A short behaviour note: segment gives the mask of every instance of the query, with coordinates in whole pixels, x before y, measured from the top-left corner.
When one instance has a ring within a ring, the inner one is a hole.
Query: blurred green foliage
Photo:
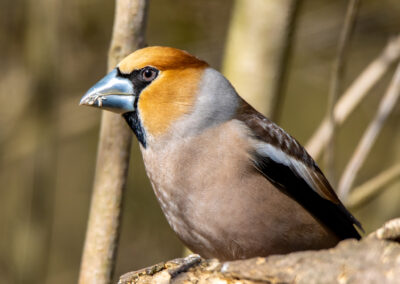
[[[0,5],[0,244],[0,283],[74,283],[77,278],[89,206],[94,171],[100,115],[98,110],[78,107],[79,98],[95,82],[104,75],[113,20],[113,1],[78,0],[63,1],[51,0],[1,0]],[[280,124],[303,143],[309,138],[325,114],[331,67],[347,1],[324,1],[310,0],[304,2],[300,15],[284,104]],[[167,224],[153,194],[145,173],[137,144],[134,142],[124,209],[123,223],[116,275],[181,255],[182,245]],[[147,37],[148,45],[166,45],[185,49],[205,60],[218,69],[221,64],[232,4],[229,0],[166,1],[154,0],[150,4]],[[390,36],[399,33],[400,2],[393,0],[366,0],[362,3],[356,29],[351,42],[346,85],[352,81],[381,50]],[[372,90],[372,94],[358,109],[338,133],[337,173],[341,173],[360,136],[373,115],[390,79],[390,74]],[[400,162],[400,107],[396,107],[355,183],[362,183],[392,164]],[[355,213],[369,232],[384,221],[400,214],[400,184],[398,180],[377,199]]]

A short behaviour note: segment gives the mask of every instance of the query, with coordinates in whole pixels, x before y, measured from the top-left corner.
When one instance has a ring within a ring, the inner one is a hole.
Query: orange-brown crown
[[[185,51],[169,47],[154,46],[150,47],[147,47],[136,51],[125,58],[120,62],[118,66],[121,72],[127,74],[131,73],[134,69],[140,69],[146,66],[152,66],[162,71],[170,69],[196,68],[209,66],[206,62],[201,60],[190,54]]]

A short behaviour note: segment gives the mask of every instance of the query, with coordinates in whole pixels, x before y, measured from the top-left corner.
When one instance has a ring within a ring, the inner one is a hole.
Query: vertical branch
[[[327,175],[332,184],[335,180],[334,164],[335,146],[335,141],[336,123],[334,117],[334,107],[342,88],[343,80],[345,73],[345,64],[349,41],[353,32],[355,24],[357,12],[359,4],[359,0],[350,0],[348,5],[343,27],[339,40],[337,53],[333,67],[332,76],[329,94],[327,115],[329,127],[332,134],[329,139],[325,154],[325,163]]]
[[[102,119],[94,185],[89,218],[84,249],[82,259],[79,283],[110,283],[115,265],[115,261],[119,232],[123,191],[126,181],[131,143],[131,132],[119,115],[108,112],[102,113]],[[147,6],[148,0],[117,0],[112,39],[109,53],[108,70],[112,69],[124,57],[134,50],[143,46]]]
[[[281,58],[286,56],[290,49],[290,44],[291,34],[288,30],[288,18],[295,15],[298,0],[287,0],[275,1],[255,0],[251,1],[241,0],[236,0],[234,6],[233,13],[228,35],[223,66],[223,72],[232,83],[240,94],[261,112],[269,116],[274,113],[275,108],[278,101],[275,97],[282,88],[275,85],[283,83],[279,73],[284,73],[284,67],[280,66],[287,63]]]
[[[294,35],[296,31],[297,21],[302,0],[294,0],[289,4],[287,16],[285,22],[284,32],[284,36],[282,44],[282,50],[279,56],[277,65],[276,70],[276,83],[271,86],[272,91],[271,100],[270,115],[270,119],[275,121],[279,121],[282,111],[283,107],[286,83],[289,66],[291,58],[292,51],[294,43]]]
[[[338,186],[338,195],[344,200],[346,200],[355,178],[378,136],[387,118],[396,104],[400,95],[400,63],[398,65],[392,80],[388,89],[381,101],[376,115],[372,122],[369,125],[345,169]]]

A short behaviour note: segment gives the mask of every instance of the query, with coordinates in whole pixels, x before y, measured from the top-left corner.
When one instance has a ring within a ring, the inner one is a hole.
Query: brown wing
[[[256,141],[252,155],[252,159],[255,166],[264,176],[278,188],[294,199],[312,214],[315,218],[342,238],[360,238],[360,236],[353,226],[354,223],[361,229],[361,225],[346,209],[340,201],[327,180],[315,162],[298,142],[281,128],[266,118],[246,103],[244,101],[236,118],[248,126]]]

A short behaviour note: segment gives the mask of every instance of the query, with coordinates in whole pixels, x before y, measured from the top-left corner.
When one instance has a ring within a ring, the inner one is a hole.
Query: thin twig
[[[337,54],[333,67],[332,74],[332,78],[330,86],[328,102],[327,118],[329,127],[332,134],[328,142],[325,153],[325,171],[331,183],[335,183],[335,158],[334,160],[335,152],[335,139],[336,125],[334,117],[334,107],[337,101],[339,95],[342,89],[343,81],[345,74],[345,66],[349,42],[355,26],[356,18],[359,4],[359,0],[350,0],[348,4],[343,27],[339,40]]]
[[[270,113],[269,118],[277,122],[279,121],[282,111],[284,99],[287,75],[291,58],[292,51],[294,43],[294,35],[296,30],[298,17],[300,8],[303,1],[301,0],[292,0],[289,6],[284,31],[284,36],[282,44],[282,51],[279,55],[279,57],[276,69],[276,83],[272,87],[272,92]]]
[[[387,118],[393,109],[400,95],[400,64],[398,64],[392,80],[387,91],[381,101],[377,113],[375,117],[366,130],[344,171],[339,183],[338,189],[338,193],[342,200],[346,200],[350,189],[359,170],[363,164],[386,121]]]
[[[118,242],[123,194],[127,176],[132,136],[131,132],[119,115],[109,112],[103,112],[102,117],[95,178],[90,211],[84,249],[82,259],[79,283],[95,283],[106,284],[111,282],[114,268]],[[108,69],[114,68],[118,61],[136,49],[143,46],[144,30],[148,0],[117,0],[116,5],[113,33],[109,54]]]
[[[336,124],[341,125],[348,117],[366,96],[374,85],[378,82],[394,63],[398,61],[400,57],[400,36],[396,36],[395,38],[391,39],[382,52],[375,60],[371,62],[350,86],[340,98],[334,109],[334,115]],[[324,119],[306,145],[306,148],[310,154],[315,160],[319,157],[329,138],[331,137],[332,133],[329,128],[327,119]]]
[[[389,184],[400,177],[400,164],[397,164],[382,172],[378,175],[359,186],[353,189],[346,203],[346,206],[351,209],[355,209],[361,207],[383,191],[387,188]]]

